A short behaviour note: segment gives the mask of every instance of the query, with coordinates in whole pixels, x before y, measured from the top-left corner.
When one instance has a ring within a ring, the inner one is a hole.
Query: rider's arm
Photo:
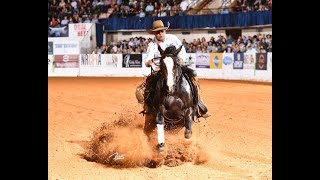
[[[179,39],[175,36],[175,42],[174,40],[176,48],[179,48],[182,44],[182,48],[178,55],[179,60],[180,64],[184,64],[182,63],[185,62],[187,60],[187,56],[185,48]]]
[[[148,44],[147,53],[147,55],[145,61],[145,66],[147,67],[151,67],[152,63],[153,63],[152,60],[154,58],[155,54],[155,45],[157,44],[155,44],[151,42],[151,43]]]

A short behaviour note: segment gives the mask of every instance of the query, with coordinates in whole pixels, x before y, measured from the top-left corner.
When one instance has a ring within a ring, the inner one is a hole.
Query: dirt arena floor
[[[179,129],[175,131],[165,130],[166,151],[160,155],[155,152],[154,141],[156,141],[155,131],[151,132],[150,139],[143,133],[145,117],[138,113],[142,110],[135,97],[135,88],[145,79],[141,78],[113,78],[109,77],[89,78],[65,78],[48,78],[48,179],[52,180],[91,179],[119,179],[123,180],[150,179],[196,179],[235,180],[248,179],[259,180],[272,179],[272,85],[255,83],[211,80],[200,79],[202,99],[206,104],[212,116],[193,124],[193,134],[190,140],[185,140],[183,134],[185,129]],[[152,162],[158,162],[157,166],[152,166]]]

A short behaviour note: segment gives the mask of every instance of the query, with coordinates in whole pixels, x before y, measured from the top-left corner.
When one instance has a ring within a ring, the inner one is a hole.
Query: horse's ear
[[[181,50],[183,45],[182,45],[174,52],[174,56],[177,56],[178,54]]]
[[[162,49],[160,45],[158,45],[158,49],[162,57],[164,55],[164,51]]]

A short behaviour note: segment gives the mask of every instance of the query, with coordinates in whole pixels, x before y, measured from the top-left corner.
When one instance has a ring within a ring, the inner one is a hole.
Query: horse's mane
[[[183,73],[187,74],[189,77],[196,77],[197,76],[196,71],[192,69],[186,65],[182,65],[181,68]]]
[[[176,47],[174,46],[169,46],[171,47],[167,47],[164,52],[165,55],[170,56],[173,58],[176,58],[176,59],[174,59],[175,61],[175,65],[179,66],[179,70],[180,68],[182,72],[180,73],[184,73],[188,75],[188,77],[196,77],[196,71],[190,68],[186,65],[181,65],[177,62],[177,58],[173,57],[175,52],[176,52]],[[179,77],[182,74],[178,74]]]

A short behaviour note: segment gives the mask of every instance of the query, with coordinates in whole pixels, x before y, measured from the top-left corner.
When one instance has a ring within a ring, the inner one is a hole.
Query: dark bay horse
[[[158,137],[158,146],[157,144],[158,151],[163,151],[165,147],[164,138],[164,128],[165,122],[169,123],[184,122],[185,131],[184,135],[186,139],[191,138],[192,134],[192,124],[194,120],[196,111],[196,107],[198,103],[198,92],[197,88],[193,87],[191,80],[192,74],[195,74],[193,70],[185,66],[180,65],[179,61],[177,56],[180,51],[182,46],[177,49],[174,45],[167,48],[163,51],[159,45],[158,49],[161,55],[160,62],[160,69],[157,74],[153,84],[153,94],[149,104],[149,108],[153,109],[152,112],[155,117],[157,129]]]

